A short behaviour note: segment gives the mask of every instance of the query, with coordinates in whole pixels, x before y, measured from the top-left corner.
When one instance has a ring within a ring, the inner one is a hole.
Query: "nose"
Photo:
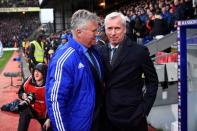
[[[112,33],[111,31],[112,35],[114,35],[116,34],[116,30],[114,29],[112,29]]]

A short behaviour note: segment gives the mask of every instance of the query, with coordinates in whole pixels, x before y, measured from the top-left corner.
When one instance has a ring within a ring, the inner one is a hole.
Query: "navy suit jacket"
[[[136,122],[138,122],[143,118],[148,115],[152,107],[156,97],[158,86],[158,78],[152,61],[149,55],[149,51],[145,46],[139,45],[134,42],[130,39],[126,37],[123,42],[119,44],[119,47],[112,60],[112,65],[109,61],[110,52],[109,45],[102,46],[98,49],[101,56],[104,62],[106,77],[106,87],[105,91],[106,99],[106,107],[107,115],[110,121],[115,124],[120,125],[133,125],[140,124]],[[141,76],[144,75],[144,78]],[[142,88],[145,87],[145,90]]]

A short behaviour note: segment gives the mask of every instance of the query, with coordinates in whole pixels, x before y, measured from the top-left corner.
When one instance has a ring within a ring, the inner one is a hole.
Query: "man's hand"
[[[48,118],[45,122],[43,126],[43,128],[47,131],[50,126],[51,126],[50,123],[50,119]]]
[[[24,101],[27,97],[27,94],[25,93],[22,94],[22,98]]]

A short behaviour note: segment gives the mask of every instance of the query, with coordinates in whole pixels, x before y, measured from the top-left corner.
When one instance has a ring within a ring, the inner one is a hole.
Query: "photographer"
[[[19,109],[20,115],[18,127],[18,131],[27,131],[30,121],[32,118],[35,119],[41,124],[42,128],[43,131],[46,130],[51,130],[50,124],[50,120],[47,115],[45,97],[45,80],[47,68],[45,64],[41,63],[38,63],[34,68],[32,76],[28,77],[24,82],[19,90],[18,95],[21,100],[21,101],[19,104]]]

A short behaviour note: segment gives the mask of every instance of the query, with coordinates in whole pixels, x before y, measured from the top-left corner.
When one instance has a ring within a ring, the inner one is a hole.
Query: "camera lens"
[[[35,95],[33,93],[29,93],[26,99],[24,100],[20,103],[19,102],[19,106],[18,104],[19,112],[20,110],[24,110],[26,108],[31,104],[35,102]]]

